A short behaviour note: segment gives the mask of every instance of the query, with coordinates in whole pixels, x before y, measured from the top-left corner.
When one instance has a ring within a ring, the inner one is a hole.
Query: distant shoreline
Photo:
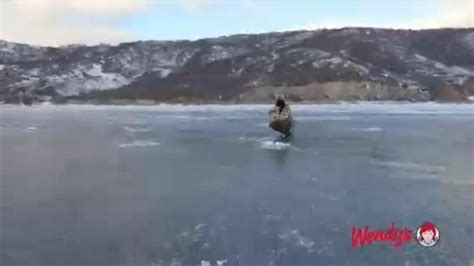
[[[0,103],[0,106],[17,106],[30,107],[53,106],[111,106],[109,107],[118,106],[116,107],[125,106],[149,107],[166,106],[204,106],[208,105],[213,106],[236,106],[259,105],[272,105],[274,102],[224,102],[220,101],[210,102],[153,102],[155,103],[138,101],[122,102],[112,102],[104,103],[92,101],[71,101],[73,102],[59,103],[49,102],[33,103],[29,105],[18,103]],[[357,105],[361,104],[376,105],[378,104],[383,105],[385,104],[390,105],[421,105],[425,104],[430,105],[430,104],[449,105],[470,105],[474,104],[474,100],[467,100],[465,101],[300,101],[296,102],[288,101],[289,104],[294,105]]]

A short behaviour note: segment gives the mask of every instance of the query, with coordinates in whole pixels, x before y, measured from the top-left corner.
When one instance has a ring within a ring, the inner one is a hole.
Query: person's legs
[[[282,121],[282,130],[283,128],[282,132],[284,136],[285,139],[289,138],[291,136],[292,130],[292,125],[290,121]]]
[[[290,121],[282,120],[277,120],[270,122],[269,127],[276,131],[277,131],[284,135],[285,137],[286,138],[290,136],[291,136],[292,130],[292,124]]]

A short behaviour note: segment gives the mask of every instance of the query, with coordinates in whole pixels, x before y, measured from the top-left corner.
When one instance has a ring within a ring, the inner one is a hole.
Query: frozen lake
[[[468,265],[474,261],[474,104],[388,104],[293,105],[296,120],[295,138],[288,144],[272,143],[276,136],[266,125],[269,105],[195,106],[166,105],[158,106],[0,106],[0,262],[1,266],[18,265],[60,266],[65,265],[200,265],[201,261],[227,260],[229,265],[428,265]],[[441,242],[430,249],[412,243],[396,250],[386,243],[367,246],[362,249],[353,249],[351,245],[351,227],[389,228],[392,222],[398,226],[415,229],[426,220],[435,223],[441,232]]]

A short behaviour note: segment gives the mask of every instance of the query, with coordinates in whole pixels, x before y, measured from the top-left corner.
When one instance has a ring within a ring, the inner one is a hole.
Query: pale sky
[[[124,41],[194,39],[242,33],[258,33],[262,32],[343,27],[350,26],[375,27],[407,29],[418,29],[452,27],[474,27],[474,0],[315,0],[140,0],[0,0],[0,39],[38,45],[51,45],[55,46],[76,43],[86,44],[115,43]]]

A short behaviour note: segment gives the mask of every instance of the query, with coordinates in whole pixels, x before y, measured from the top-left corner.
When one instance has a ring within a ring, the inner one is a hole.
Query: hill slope
[[[93,100],[97,102],[107,102],[121,100],[146,100],[176,102],[231,101],[256,102],[268,101],[276,94],[284,94],[292,100],[411,100],[415,101],[436,100],[459,100],[474,94],[474,29],[446,29],[417,31],[362,28],[344,28],[344,29],[239,35],[192,41],[146,41],[125,43],[115,46],[106,45],[90,46],[73,45],[59,48],[34,46],[0,41],[0,101],[13,103],[22,101],[42,101]]]

